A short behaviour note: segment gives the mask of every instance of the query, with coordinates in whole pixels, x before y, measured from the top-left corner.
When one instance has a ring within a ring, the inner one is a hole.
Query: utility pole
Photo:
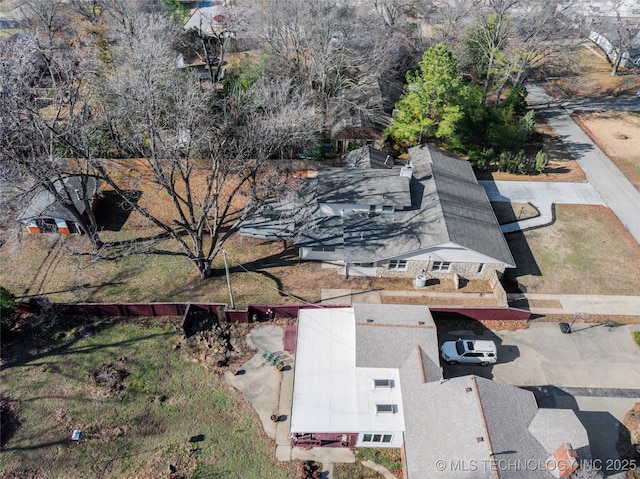
[[[230,298],[231,308],[231,309],[235,309],[235,304],[232,290],[229,270],[227,258],[227,254],[225,250],[223,250],[223,255],[226,275],[226,279]]]

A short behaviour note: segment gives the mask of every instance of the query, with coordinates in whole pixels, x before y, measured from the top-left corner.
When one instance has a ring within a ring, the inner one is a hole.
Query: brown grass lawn
[[[610,65],[600,50],[589,43],[585,48],[581,49],[575,57],[575,64],[569,66],[575,73],[574,75],[550,80],[547,86],[558,97],[565,97],[614,96],[632,94],[640,90],[640,76],[633,72],[622,69],[617,76],[611,76]]]
[[[576,120],[593,140],[612,160],[639,191],[640,189],[640,114],[625,112],[595,112],[591,113],[582,113],[576,116]]]
[[[175,256],[133,255],[114,261],[92,261],[90,257],[73,253],[88,247],[85,237],[60,237],[45,235],[28,235],[20,229],[9,237],[0,250],[0,283],[19,296],[47,295],[54,302],[102,302],[175,301],[230,302],[224,271],[223,258],[217,258],[214,263],[215,277],[205,280],[200,279],[195,268],[184,258]],[[236,307],[243,307],[249,304],[278,304],[321,301],[321,289],[392,290],[413,290],[411,278],[402,279],[351,277],[347,279],[337,273],[336,268],[323,268],[319,262],[299,262],[296,249],[289,247],[284,251],[281,242],[268,242],[234,235],[226,245]],[[454,291],[452,280],[428,287],[430,292]],[[465,292],[490,291],[487,284],[480,282],[468,284]],[[15,274],[12,269],[14,264],[20,264],[20,274]]]
[[[532,204],[528,203],[491,202],[491,204],[497,219],[500,225],[532,218],[539,216],[540,212]]]
[[[532,293],[598,294],[640,295],[640,246],[621,224],[609,209],[600,206],[556,205],[556,223],[546,227],[519,233],[513,233],[506,236],[518,267],[515,273],[510,273]]]
[[[21,235],[13,235],[0,249],[0,282],[18,295],[48,295],[52,301],[124,302],[147,301],[197,301],[230,303],[221,258],[216,259],[216,276],[207,280],[200,280],[194,267],[184,258],[169,256],[136,255],[113,261],[92,262],[86,257],[71,254],[74,250],[86,246],[84,237],[61,238],[56,243],[54,235]],[[640,294],[640,248],[610,211],[602,206],[560,206],[556,207],[556,223],[544,228],[506,235],[518,266],[516,277],[531,292],[547,293]],[[231,279],[237,308],[252,304],[297,303],[301,301],[319,302],[322,289],[387,290],[413,290],[411,279],[341,277],[334,268],[323,268],[320,263],[299,261],[293,248],[282,249],[281,243],[245,238],[235,235],[226,246],[230,259]],[[429,287],[429,291],[453,291],[453,283],[446,281]],[[489,291],[481,282],[463,291],[468,292]]]

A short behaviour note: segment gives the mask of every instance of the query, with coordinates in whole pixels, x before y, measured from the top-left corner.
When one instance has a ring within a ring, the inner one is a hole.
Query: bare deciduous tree
[[[372,122],[379,113],[379,104],[372,100],[380,92],[378,83],[382,75],[389,71],[397,60],[402,36],[383,21],[383,16],[373,13],[367,8],[335,0],[269,0],[255,5],[252,15],[255,30],[265,45],[268,60],[266,74],[284,74],[313,90],[315,105],[322,122],[322,132],[325,137],[330,137],[332,127],[347,116],[361,123]]]
[[[159,198],[164,197],[172,206],[171,213],[154,211],[143,203],[130,202],[130,207],[134,208],[180,246],[179,251],[153,249],[155,253],[182,254],[195,264],[203,279],[211,275],[211,263],[245,216],[269,197],[277,196],[287,188],[286,182],[270,166],[270,158],[273,153],[287,145],[299,146],[305,144],[316,127],[309,96],[285,79],[278,81],[262,80],[248,90],[238,90],[227,98],[213,97],[201,89],[196,79],[175,70],[169,39],[176,33],[169,19],[156,15],[140,15],[133,24],[134,28],[123,31],[122,45],[133,45],[114,53],[114,70],[104,85],[107,117],[114,140],[123,154],[141,159],[149,174],[148,181],[155,186]],[[119,185],[112,178],[106,165],[97,162],[96,167],[108,183],[126,199]]]
[[[27,31],[1,43],[0,82],[2,86],[0,132],[0,172],[6,185],[11,184],[15,193],[46,190],[71,214],[96,247],[101,246],[96,220],[91,208],[92,195],[82,195],[84,209],[77,207],[78,192],[67,187],[64,179],[70,175],[80,175],[82,189],[86,192],[92,171],[86,155],[90,153],[92,130],[90,109],[91,99],[88,86],[100,68],[94,58],[91,42],[82,38],[68,26],[64,5],[52,0],[44,0],[24,5]],[[84,210],[88,211],[88,222],[84,218]]]
[[[503,89],[508,85],[517,85],[525,81],[534,68],[538,67],[544,60],[569,47],[566,37],[567,29],[561,22],[561,13],[556,7],[556,2],[549,2],[541,0],[476,0],[474,10],[479,12],[471,24],[464,39],[466,46],[465,51],[466,55],[461,55],[466,61],[466,69],[475,72],[475,78],[483,87],[484,96],[494,95],[496,105],[500,100]]]

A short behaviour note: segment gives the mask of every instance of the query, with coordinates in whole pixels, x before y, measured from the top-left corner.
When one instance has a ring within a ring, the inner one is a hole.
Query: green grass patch
[[[78,337],[70,331],[65,338],[45,347],[27,344],[16,344],[3,351],[4,366],[0,376],[4,394],[16,401],[20,425],[3,448],[0,476],[8,476],[14,471],[30,471],[36,476],[81,478],[92,477],[164,477],[169,464],[178,464],[181,477],[266,478],[280,479],[294,477],[287,465],[279,465],[273,458],[273,443],[266,437],[254,412],[226,383],[223,376],[205,369],[180,350],[172,347],[178,339],[174,324],[159,319],[150,324],[106,322],[91,326],[92,336]],[[121,390],[98,385],[91,374],[105,364],[125,370]],[[84,435],[78,443],[70,440],[73,429],[81,429]]]
[[[633,340],[640,348],[640,331],[635,331],[631,333],[632,335]]]
[[[398,448],[356,448],[354,451],[356,459],[360,461],[364,461],[368,460],[381,465],[393,473],[394,472],[402,470],[401,450]]]
[[[363,465],[359,461],[354,463],[338,463],[334,464],[333,475],[333,479],[383,479],[384,477],[378,472]]]

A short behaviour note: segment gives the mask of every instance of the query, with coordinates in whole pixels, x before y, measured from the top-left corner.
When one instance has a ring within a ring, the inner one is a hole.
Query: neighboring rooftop
[[[511,266],[515,263],[484,189],[478,184],[470,164],[427,144],[409,149],[413,178],[401,177],[399,167],[392,170],[355,170],[326,169],[317,177],[318,184],[327,183],[316,197],[319,203],[339,203],[370,204],[401,205],[407,201],[405,194],[410,194],[410,206],[389,214],[345,211],[344,215],[332,221],[330,235],[324,230],[321,222],[299,234],[294,241],[297,246],[324,246],[328,238],[337,239],[341,236],[346,257],[353,262],[371,262],[420,251],[436,245],[450,242],[478,252]],[[373,181],[378,187],[369,186]]]
[[[361,169],[365,168],[382,169],[391,169],[394,165],[394,159],[385,153],[370,146],[366,146],[349,152],[342,157],[342,164],[344,168],[356,168]]]
[[[73,204],[81,215],[86,212],[85,203],[85,198],[89,199],[90,205],[98,190],[99,182],[95,177],[90,176],[72,175],[56,181],[53,184],[57,191],[72,204]],[[36,194],[22,214],[19,216],[18,220],[27,221],[38,218],[52,218],[75,221],[76,219],[63,204],[57,201],[54,195],[47,190],[41,190]]]
[[[395,206],[400,208],[411,206],[411,196],[409,190],[409,178],[400,176],[397,170],[332,168],[319,170],[317,177],[317,203]]]
[[[346,431],[404,431],[401,389],[397,369],[389,368],[356,368],[356,327],[353,308],[331,308],[327,309],[300,309],[299,315],[295,375],[291,417],[291,433],[315,431],[342,433]],[[398,405],[394,414],[374,414],[376,403]],[[393,388],[372,389],[374,379],[387,379],[395,383]]]
[[[531,392],[476,376],[467,376],[450,379],[443,382],[420,383],[417,379],[417,368],[406,365],[400,373],[405,411],[405,453],[409,478],[419,472],[427,477],[456,478],[463,477],[451,465],[463,460],[468,467],[474,466],[473,474],[467,477],[494,479],[518,479],[522,477],[550,479],[554,477],[554,465],[550,460],[554,451],[564,443],[570,443],[582,459],[589,459],[591,455],[586,431],[572,410],[552,410],[539,409]],[[438,461],[444,461],[445,470],[438,469]]]

